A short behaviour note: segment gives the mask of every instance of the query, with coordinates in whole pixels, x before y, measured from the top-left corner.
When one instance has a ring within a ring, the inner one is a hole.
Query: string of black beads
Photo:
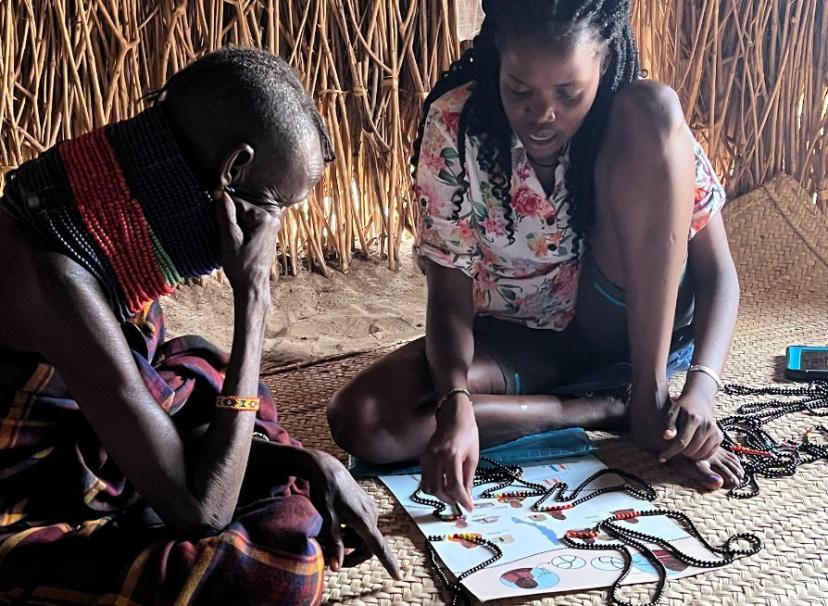
[[[657,496],[655,489],[638,477],[619,469],[611,468],[605,468],[595,473],[578,485],[569,495],[565,494],[569,486],[563,482],[558,483],[545,493],[531,508],[535,511],[542,512],[566,510],[602,495],[613,492],[623,492],[642,500],[653,501]],[[625,479],[624,483],[601,488],[579,498],[578,495],[596,480],[607,475],[614,475]],[[562,504],[546,506],[543,505],[550,497]]]
[[[789,439],[779,443],[763,428],[766,424],[791,414],[802,413],[817,417],[828,417],[828,382],[817,381],[796,386],[774,386],[754,387],[732,384],[726,385],[724,391],[728,395],[740,397],[780,396],[772,400],[750,402],[739,407],[736,414],[717,422],[724,435],[722,446],[738,456],[744,471],[743,481],[728,492],[731,497],[745,499],[757,496],[761,492],[757,478],[777,478],[793,476],[801,465],[819,460],[828,460],[828,443],[819,444],[808,439],[797,440]],[[822,426],[817,426],[806,432],[806,436],[811,432]],[[798,398],[791,401],[783,398]]]
[[[621,573],[612,584],[610,596],[612,602],[618,606],[654,606],[660,603],[667,580],[667,571],[663,564],[647,544],[652,544],[660,546],[676,559],[688,565],[707,569],[720,567],[732,563],[735,559],[753,555],[763,548],[763,544],[759,537],[751,533],[738,533],[731,536],[720,546],[713,545],[704,537],[690,518],[682,512],[662,508],[615,515],[600,522],[590,531],[570,531],[562,539],[563,543],[572,548],[593,551],[614,550],[622,556],[624,564]],[[700,542],[707,550],[720,556],[718,560],[704,560],[683,552],[663,538],[645,533],[616,523],[632,517],[653,517],[665,516],[679,522],[685,530]],[[620,597],[621,585],[631,571],[632,561],[630,546],[642,554],[657,572],[658,580],[649,602],[635,603]],[[584,543],[583,539],[597,536],[601,532],[620,542],[616,543]],[[739,548],[734,545],[739,541],[746,541],[747,548]]]
[[[467,577],[486,568],[499,560],[503,557],[503,553],[499,546],[493,542],[471,533],[456,533],[451,535],[431,535],[427,537],[427,547],[429,559],[432,567],[437,573],[441,581],[452,596],[451,606],[456,606],[461,599],[468,603],[468,596],[462,582]],[[490,558],[456,576],[455,581],[450,582],[443,568],[437,563],[436,552],[433,543],[445,540],[461,540],[473,543],[488,548],[493,554]]]
[[[531,496],[541,494],[547,490],[541,485],[528,482],[522,478],[523,469],[516,465],[504,465],[487,457],[481,457],[481,461],[487,463],[487,466],[478,467],[473,482],[474,487],[495,483],[496,485],[481,492],[480,497],[485,498],[493,498],[494,493],[514,483],[522,484],[530,489],[525,496]],[[448,514],[443,513],[449,505],[435,498],[426,496],[419,487],[410,498],[414,502],[434,508],[433,516],[439,520],[448,522],[455,521],[463,517],[462,510],[455,504],[451,505],[452,513]]]
[[[731,536],[720,546],[713,545],[703,536],[694,523],[684,512],[664,509],[654,509],[638,512],[637,517],[646,517],[665,516],[678,522],[688,533],[699,541],[707,550],[720,556],[720,560],[704,560],[683,552],[667,540],[657,536],[647,534],[627,526],[621,526],[617,524],[618,518],[613,517],[601,522],[600,527],[611,536],[622,540],[631,539],[660,546],[681,562],[699,568],[717,568],[733,562],[736,558],[754,555],[762,548],[762,540],[757,536],[750,533],[738,533]],[[740,540],[747,542],[749,547],[743,549],[738,548],[733,545]]]

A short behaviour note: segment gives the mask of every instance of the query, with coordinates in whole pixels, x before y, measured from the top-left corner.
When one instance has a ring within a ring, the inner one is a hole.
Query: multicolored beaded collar
[[[0,206],[22,224],[31,228],[55,250],[68,256],[86,268],[100,283],[117,317],[122,321],[138,312],[146,302],[172,292],[184,279],[208,274],[220,265],[218,232],[212,198],[200,185],[177,145],[171,127],[159,106],[153,106],[131,119],[113,124],[57,145],[12,172]]]

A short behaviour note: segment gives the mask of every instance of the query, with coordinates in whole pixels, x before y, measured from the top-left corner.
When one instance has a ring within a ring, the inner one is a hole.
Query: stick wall
[[[0,4],[0,173],[5,172],[59,141],[142,110],[142,95],[159,87],[169,75],[198,56],[226,44],[258,45],[284,57],[299,71],[325,117],[337,150],[337,160],[308,201],[291,211],[281,235],[277,255],[281,271],[295,274],[304,262],[325,273],[332,267],[346,271],[355,254],[381,255],[392,269],[397,267],[401,236],[414,225],[408,161],[422,100],[434,80],[460,52],[453,0],[160,0],[3,0]],[[650,75],[678,89],[690,124],[732,194],[746,192],[779,172],[787,172],[818,197],[823,211],[828,203],[828,13],[822,0],[636,0],[633,13],[644,65]]]

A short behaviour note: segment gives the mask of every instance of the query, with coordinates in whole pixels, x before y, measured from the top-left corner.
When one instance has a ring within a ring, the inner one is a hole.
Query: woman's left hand
[[[716,422],[714,415],[715,401],[706,395],[702,395],[693,391],[684,393],[673,401],[663,438],[668,441],[669,445],[659,456],[660,462],[665,462],[680,454],[695,461],[709,458],[717,451],[723,439],[723,435]]]

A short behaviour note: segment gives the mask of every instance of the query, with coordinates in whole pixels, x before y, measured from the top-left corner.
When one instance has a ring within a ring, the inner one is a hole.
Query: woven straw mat
[[[762,536],[765,546],[760,553],[718,570],[669,583],[663,599],[664,604],[779,605],[828,604],[828,466],[823,461],[802,467],[793,478],[760,481],[761,494],[752,500],[729,499],[723,491],[704,494],[675,482],[682,476],[677,469],[661,466],[630,444],[607,434],[594,434],[600,445],[599,454],[606,463],[631,471],[657,485],[659,506],[683,510],[695,520],[704,534],[716,544],[735,532],[750,531]],[[726,371],[726,380],[746,384],[763,384],[782,379],[785,347],[794,343],[828,343],[828,220],[816,210],[794,180],[783,176],[755,191],[729,203],[724,214],[733,254],[739,271],[743,296],[736,335]],[[404,570],[404,581],[392,582],[375,558],[354,569],[328,574],[324,601],[329,604],[445,604],[448,596],[437,587],[424,555],[424,537],[379,481],[362,483],[381,511],[380,526]],[[325,403],[336,389],[386,350],[268,375],[266,381],[273,387],[284,425],[308,446],[321,448],[345,459],[344,453],[333,443],[325,420]],[[608,604],[606,589],[553,596],[526,602],[502,601],[494,604]],[[799,435],[810,424],[807,418],[798,415],[770,424],[771,431],[778,439]],[[723,396],[720,400],[722,415],[737,405]],[[627,598],[646,600],[646,594],[632,591]]]

